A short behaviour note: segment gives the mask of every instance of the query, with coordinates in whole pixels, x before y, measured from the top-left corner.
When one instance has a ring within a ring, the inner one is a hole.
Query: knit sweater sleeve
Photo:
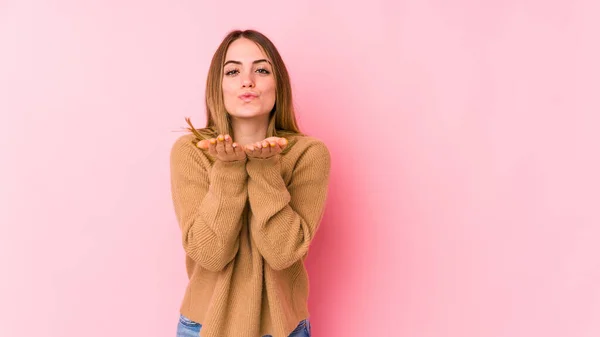
[[[247,200],[247,172],[245,167],[246,161],[224,162],[217,159],[212,166],[204,152],[193,145],[190,140],[183,137],[176,141],[172,148],[170,157],[171,179],[171,190],[175,213],[181,230],[183,247],[186,253],[194,260],[204,268],[213,271],[222,270],[235,256],[239,247],[239,234],[241,227],[241,219]]]
[[[249,200],[254,218],[251,224],[250,231],[259,251],[270,267],[276,270],[281,270],[289,267],[306,255],[323,215],[327,196],[330,167],[330,154],[325,144],[319,141],[308,146],[300,156],[293,171],[291,181],[287,187],[281,175],[281,156],[277,155],[266,159],[256,159],[250,158],[247,163]]]

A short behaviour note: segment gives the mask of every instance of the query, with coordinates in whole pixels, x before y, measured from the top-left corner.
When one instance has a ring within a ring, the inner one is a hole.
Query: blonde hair
[[[213,56],[207,76],[205,97],[206,103],[206,126],[201,129],[197,129],[193,126],[189,117],[184,118],[189,126],[187,129],[196,135],[195,143],[203,139],[215,138],[219,134],[227,134],[234,135],[229,117],[225,108],[222,91],[223,66],[229,45],[234,41],[241,38],[249,39],[257,44],[271,61],[276,82],[276,97],[274,106],[270,114],[266,137],[282,137],[293,143],[293,136],[304,136],[297,124],[292,98],[292,90],[289,75],[282,58],[273,43],[264,35],[254,30],[235,30],[228,33],[219,46]],[[287,146],[284,150],[289,150],[292,146]]]

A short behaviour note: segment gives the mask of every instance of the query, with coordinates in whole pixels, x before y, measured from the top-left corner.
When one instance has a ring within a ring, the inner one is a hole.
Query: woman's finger
[[[288,143],[287,139],[283,138],[279,138],[277,142],[282,150],[284,148],[286,147]]]
[[[273,141],[266,141],[266,145],[264,155],[265,153],[265,157],[269,157],[275,152],[275,148],[274,148],[276,143]]]
[[[248,144],[243,147],[243,151],[245,152],[247,156],[253,156],[254,146],[252,144]]]
[[[275,142],[273,147],[272,148],[272,154],[278,154],[282,151],[282,147],[278,144],[280,143]]]
[[[270,137],[265,139],[266,140],[270,142],[273,141],[280,145],[280,146],[282,149],[286,147],[284,146],[287,146],[288,142],[286,138],[280,137]]]
[[[246,152],[244,147],[242,147],[238,144],[237,143],[233,143],[232,146],[234,150],[236,157],[238,160],[242,160],[246,158],[247,156],[247,152]]]
[[[261,147],[260,158],[264,158],[268,156],[269,150],[268,144],[266,147],[262,141],[261,143]]]
[[[213,155],[211,156],[216,156],[217,154],[216,147],[216,143],[217,143],[215,138],[210,138],[208,142],[208,146],[209,154]]]
[[[233,154],[235,153],[232,144],[233,146],[233,143],[231,138],[229,135],[225,135],[225,152],[228,154]]]
[[[218,153],[224,153],[225,155],[225,140],[223,135],[218,135],[217,140],[216,149]]]
[[[208,150],[208,140],[201,140],[197,142],[196,146],[201,149],[206,150]]]

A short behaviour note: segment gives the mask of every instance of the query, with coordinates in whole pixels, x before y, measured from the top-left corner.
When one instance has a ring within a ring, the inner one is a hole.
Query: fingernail
[[[229,141],[231,138],[229,135],[225,135],[225,140]]]
[[[275,143],[271,142],[269,143],[270,147],[274,147],[275,145]]]
[[[237,144],[235,143],[233,143],[232,146],[233,148],[237,148]]]
[[[218,138],[219,141],[223,141],[224,139],[225,138],[221,135],[219,135]]]
[[[213,138],[211,138],[210,141],[211,144],[215,144],[216,142],[217,141]]]

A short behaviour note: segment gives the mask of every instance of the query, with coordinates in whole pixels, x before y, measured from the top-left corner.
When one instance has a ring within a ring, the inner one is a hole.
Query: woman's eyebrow
[[[242,62],[233,60],[228,60],[230,61],[226,61],[223,66],[225,66],[230,63],[239,64],[237,65],[242,65]],[[270,64],[272,63],[269,60],[265,59],[260,59],[252,62],[254,64],[260,63],[262,62],[266,62]]]

